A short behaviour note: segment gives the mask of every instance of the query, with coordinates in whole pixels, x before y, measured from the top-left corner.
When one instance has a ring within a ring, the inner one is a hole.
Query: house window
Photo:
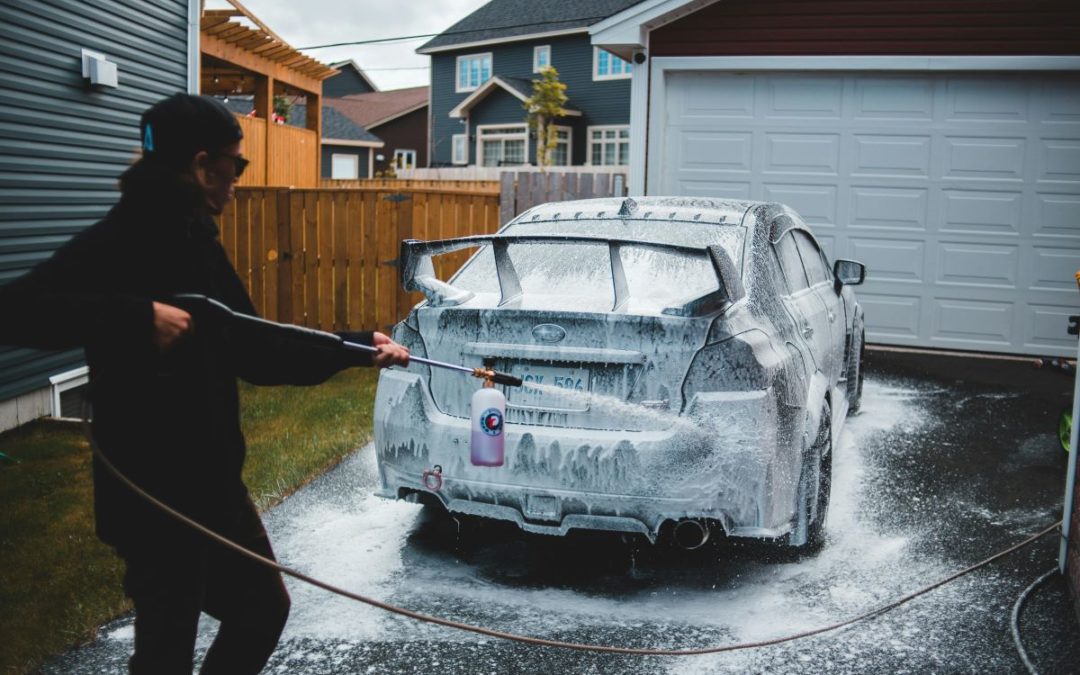
[[[570,127],[556,126],[556,143],[551,152],[551,160],[550,164],[553,166],[567,166],[571,165],[572,131]]]
[[[354,180],[359,178],[359,160],[358,156],[351,154],[347,154],[331,153],[331,179],[339,179]]]
[[[629,166],[629,126],[593,126],[588,128],[588,147],[589,165],[610,165]]]
[[[477,156],[482,166],[522,165],[528,163],[528,136],[527,125],[482,125],[477,127]]]
[[[538,73],[545,68],[551,66],[551,50],[550,45],[534,46],[533,65],[533,72]]]
[[[467,145],[467,134],[456,134],[452,136],[452,163],[462,165],[468,164]]]
[[[629,78],[632,73],[632,64],[609,52],[598,47],[594,47],[594,58],[593,79],[597,80],[620,79]]]
[[[456,92],[463,92],[472,91],[476,89],[490,78],[492,74],[492,53],[466,55],[457,57],[457,77]]]
[[[395,170],[412,169],[416,168],[416,151],[408,149],[395,149],[393,159]]]

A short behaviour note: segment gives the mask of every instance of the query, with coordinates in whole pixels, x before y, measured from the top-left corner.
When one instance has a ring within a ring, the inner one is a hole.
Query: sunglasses
[[[216,153],[215,156],[222,157],[226,157],[232,160],[234,164],[235,173],[234,174],[236,178],[239,178],[243,173],[251,161],[240,155],[234,155],[226,153]]]

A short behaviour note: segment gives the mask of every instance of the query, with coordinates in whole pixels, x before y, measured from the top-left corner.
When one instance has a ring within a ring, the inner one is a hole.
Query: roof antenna
[[[637,204],[632,198],[626,197],[623,201],[619,211],[617,215],[620,217],[627,217],[632,215],[637,209]]]

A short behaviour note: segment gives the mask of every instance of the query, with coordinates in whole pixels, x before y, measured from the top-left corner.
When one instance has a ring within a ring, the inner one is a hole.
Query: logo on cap
[[[150,124],[147,124],[145,128],[143,143],[143,149],[147,152],[154,152],[154,143],[153,139],[152,128]]]

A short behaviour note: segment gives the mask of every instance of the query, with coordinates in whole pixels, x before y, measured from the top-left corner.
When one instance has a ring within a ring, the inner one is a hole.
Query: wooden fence
[[[281,186],[314,187],[318,184],[319,167],[316,151],[319,136],[313,131],[281,124],[267,124],[265,119],[237,115],[236,119],[244,132],[243,153],[250,161],[248,168],[238,182],[238,186]]]
[[[498,196],[474,191],[420,188],[403,191],[373,188],[341,190],[242,187],[219,220],[222,242],[262,317],[324,330],[389,330],[422,296],[402,291],[397,264],[401,239],[436,239],[495,232],[499,224]],[[439,277],[445,279],[466,260],[469,250],[439,257],[436,261]]]
[[[626,176],[622,174],[604,173],[561,172],[541,173],[505,172],[500,175],[500,224],[505,224],[514,217],[535,206],[543,203],[597,197],[626,196]]]
[[[429,188],[443,190],[464,190],[487,194],[498,195],[500,190],[499,180],[450,180],[428,179],[399,179],[376,178],[351,180],[331,179],[320,179],[320,187],[336,189],[377,188],[400,190],[408,190],[414,188]]]

